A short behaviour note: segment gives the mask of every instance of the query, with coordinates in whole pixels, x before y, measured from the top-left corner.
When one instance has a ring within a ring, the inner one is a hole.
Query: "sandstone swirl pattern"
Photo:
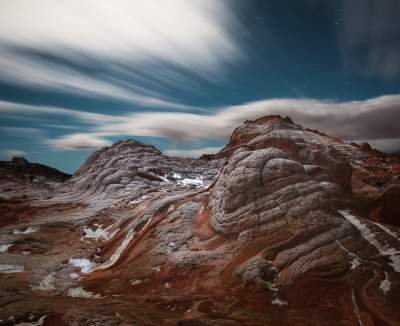
[[[17,322],[39,321],[62,325],[297,325],[398,325],[400,321],[400,253],[398,209],[400,182],[400,158],[380,153],[365,145],[348,144],[317,131],[304,129],[287,118],[269,116],[253,121],[247,121],[234,131],[227,145],[216,155],[205,155],[199,159],[168,157],[152,146],[131,140],[116,143],[93,154],[67,182],[42,181],[34,183],[18,178],[0,183],[2,194],[2,212],[13,216],[4,220],[0,234],[0,278],[0,319],[14,318]]]

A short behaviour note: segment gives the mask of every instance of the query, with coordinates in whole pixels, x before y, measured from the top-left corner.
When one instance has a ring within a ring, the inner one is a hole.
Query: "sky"
[[[0,160],[22,155],[32,162],[40,162],[73,174],[93,151],[121,139],[133,139],[152,144],[168,155],[197,156],[218,151],[226,142],[234,128],[243,122],[270,114],[286,115],[306,127],[315,128],[348,141],[367,142],[384,151],[400,151],[400,1],[396,0],[167,0],[40,0],[0,1]]]

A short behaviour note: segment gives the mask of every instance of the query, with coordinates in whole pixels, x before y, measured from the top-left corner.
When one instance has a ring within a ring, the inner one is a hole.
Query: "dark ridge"
[[[0,161],[0,172],[4,179],[10,176],[14,176],[28,179],[32,181],[37,177],[44,177],[51,180],[60,182],[65,181],[72,177],[72,175],[62,172],[56,169],[42,164],[29,162],[28,160],[22,157],[14,157],[9,161]]]

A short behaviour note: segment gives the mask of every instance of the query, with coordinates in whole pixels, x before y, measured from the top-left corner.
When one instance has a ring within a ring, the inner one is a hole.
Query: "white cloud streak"
[[[87,149],[98,148],[111,145],[111,142],[94,134],[77,133],[75,134],[67,135],[59,138],[51,140],[47,140],[47,144],[52,148],[57,149],[71,150],[82,149]]]
[[[192,110],[197,109],[169,97],[154,89],[171,85],[182,87],[191,87],[187,82],[186,73],[195,74],[211,81],[222,78],[221,70],[244,57],[235,37],[240,33],[240,22],[236,19],[230,1],[198,0],[166,0],[162,1],[150,0],[83,0],[42,0],[39,6],[36,0],[0,1],[1,18],[0,23],[0,80],[25,86],[59,91],[82,96],[98,97],[103,96],[131,102],[140,106]],[[90,62],[103,67],[111,66],[112,70],[100,75],[92,75],[72,64],[66,65],[64,61],[85,65]],[[52,56],[62,60],[50,60],[42,56],[31,55],[36,51]],[[143,88],[143,80],[153,86]],[[135,69],[128,71],[123,67],[130,67]]]
[[[9,160],[14,157],[22,157],[26,155],[27,155],[27,153],[21,150],[11,149],[6,149],[1,151],[2,156],[6,159]]]
[[[391,96],[384,96],[363,101],[340,102],[324,101],[308,99],[278,99],[258,101],[219,109],[215,114],[205,115],[174,112],[160,112],[138,113],[126,119],[121,123],[103,125],[98,127],[96,131],[125,135],[166,137],[177,140],[184,141],[203,139],[222,139],[227,137],[232,133],[233,129],[247,119],[255,119],[262,116],[273,114],[288,115],[303,126],[320,130],[347,140],[395,138],[400,137],[400,129],[392,122],[400,119],[400,94]]]
[[[200,110],[198,108],[161,98],[161,94],[150,96],[131,89],[125,88],[112,81],[102,80],[88,76],[84,74],[58,65],[42,62],[38,62],[31,59],[16,56],[3,51],[0,61],[0,80],[7,82],[12,82],[21,85],[37,88],[44,88],[59,91],[70,94],[89,97],[94,97],[98,96],[109,97],[134,103],[142,106],[149,107],[169,108],[190,110]]]
[[[200,114],[180,112],[148,112],[115,116],[79,111],[63,108],[37,107],[6,102],[0,102],[0,112],[12,112],[22,114],[54,113],[73,117],[79,122],[90,125],[89,132],[67,134],[58,139],[54,139],[48,143],[53,147],[61,149],[76,149],[100,147],[108,144],[107,136],[143,136],[167,138],[183,142],[203,140],[227,139],[235,128],[246,120],[253,120],[260,117],[273,114],[288,115],[296,122],[306,127],[320,130],[334,136],[350,141],[369,140],[379,148],[392,148],[397,144],[395,140],[400,138],[400,130],[394,121],[400,121],[400,95],[388,95],[361,101],[339,102],[305,99],[275,99],[252,102],[234,106],[219,108],[212,114]]]
[[[52,51],[55,47],[73,49],[79,52],[93,53],[103,56],[120,59],[124,59],[128,56],[141,61],[148,60],[149,56],[161,58],[187,66],[195,66],[204,68],[214,66],[220,63],[220,56],[228,61],[239,54],[231,37],[225,29],[231,18],[231,11],[225,1],[203,0],[166,0],[162,1],[120,0],[111,1],[103,0],[42,0],[39,6],[36,0],[15,0],[11,2],[1,2],[0,39],[6,42],[37,48],[47,48]]]
[[[0,129],[0,135],[2,135],[15,138],[23,138],[34,139],[36,140],[41,139],[45,136],[45,132],[41,129],[39,128],[19,127],[1,126]]]
[[[11,113],[15,116],[22,115],[22,116],[31,115],[41,115],[45,114],[54,115],[59,115],[71,117],[75,119],[89,124],[96,125],[106,123],[119,122],[123,122],[124,118],[122,117],[97,113],[82,111],[59,107],[42,106],[38,106],[5,101],[0,101],[0,113]]]

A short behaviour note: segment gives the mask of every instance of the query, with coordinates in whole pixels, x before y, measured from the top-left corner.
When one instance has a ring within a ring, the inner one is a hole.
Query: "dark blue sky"
[[[334,127],[331,131],[349,140],[369,140],[378,147],[394,149],[399,144],[400,134],[396,133],[393,118],[397,111],[400,89],[400,1],[394,0],[299,1],[294,0],[258,1],[172,1],[169,5],[155,1],[149,3],[116,1],[106,7],[83,1],[74,4],[44,0],[39,10],[33,0],[0,3],[1,20],[0,27],[0,127],[1,139],[0,150],[3,158],[18,154],[72,173],[95,148],[120,139],[132,138],[151,143],[170,154],[197,155],[199,150],[214,151],[225,143],[227,137],[239,121],[274,112],[307,115],[301,122],[307,124],[314,116],[335,113],[339,121],[371,108],[377,112],[390,101],[392,114],[381,125],[392,124],[393,128],[381,128],[375,133],[354,133]],[[354,123],[369,124],[360,117]],[[322,120],[321,130],[330,122]],[[357,125],[354,130],[363,129]]]

